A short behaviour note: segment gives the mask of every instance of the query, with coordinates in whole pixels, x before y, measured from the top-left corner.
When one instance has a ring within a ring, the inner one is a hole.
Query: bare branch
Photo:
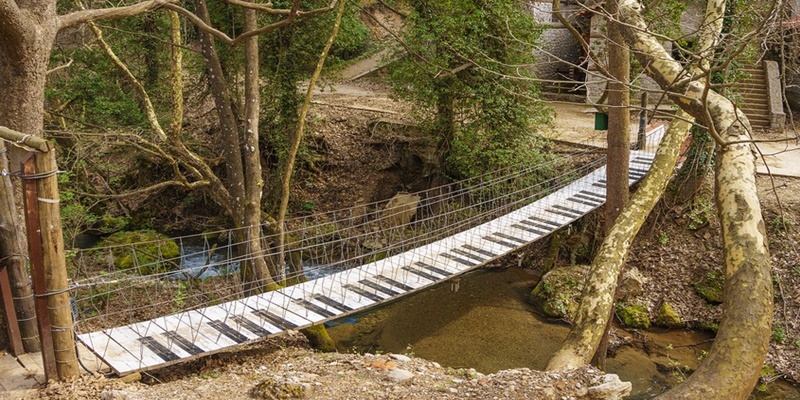
[[[69,68],[67,67],[71,66],[74,61],[75,60],[70,58],[68,62],[65,64],[63,64],[52,69],[47,71],[46,74],[49,75],[62,69]]]
[[[134,191],[117,194],[97,194],[82,192],[79,195],[92,198],[113,199],[117,199],[126,198],[138,195],[147,194],[169,187],[175,187],[173,186],[183,187],[188,189],[192,189],[209,185],[209,181],[197,181],[189,183],[176,180],[162,182],[143,188]]]
[[[114,7],[99,9],[82,10],[58,17],[58,28],[59,30],[85,23],[96,21],[119,19],[138,15],[153,11],[162,7],[169,1],[176,1],[174,0],[148,0],[130,6]]]
[[[143,86],[135,76],[131,72],[124,62],[119,59],[103,37],[102,32],[93,22],[87,23],[100,44],[101,48],[134,87],[141,98],[143,102],[148,121],[153,129],[162,140],[166,140],[166,135],[159,122],[155,113],[155,110],[149,96]]]

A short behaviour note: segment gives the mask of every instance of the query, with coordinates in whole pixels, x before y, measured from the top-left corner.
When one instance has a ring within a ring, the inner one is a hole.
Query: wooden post
[[[55,150],[42,153],[35,153],[34,160],[38,177],[36,184],[38,192],[38,204],[44,265],[45,269],[45,280],[48,297],[48,303],[52,328],[52,338],[56,364],[59,379],[63,380],[79,375],[79,370],[75,344],[73,320],[68,287],[68,279],[66,267],[64,242],[60,214],[60,200],[56,175],[57,169]]]
[[[644,150],[647,144],[645,131],[646,131],[647,119],[648,93],[645,91],[643,91],[641,97],[641,109],[639,119],[639,128],[637,136],[637,141],[636,150]]]
[[[18,324],[15,307],[14,307],[8,271],[3,265],[0,265],[0,294],[2,294],[4,311],[7,317],[8,330],[9,338],[11,342],[11,349],[14,355],[18,356],[24,353],[24,349]]]
[[[48,381],[57,377],[57,371],[51,332],[50,316],[48,310],[47,291],[45,273],[38,208],[38,195],[36,181],[25,177],[35,175],[35,168],[32,156],[22,164],[25,213],[25,219],[27,231],[29,256],[31,267],[35,304],[45,376]]]

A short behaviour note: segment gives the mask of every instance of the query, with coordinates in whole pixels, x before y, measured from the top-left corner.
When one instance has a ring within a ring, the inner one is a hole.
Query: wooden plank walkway
[[[340,318],[424,289],[481,266],[548,235],[594,210],[605,202],[605,182],[606,170],[604,165],[554,193],[520,209],[488,222],[435,242],[391,257],[283,289],[213,306],[156,318],[151,320],[79,335],[78,339],[120,375],[139,370],[147,370],[214,353],[242,344],[279,334],[290,329],[298,329]],[[655,154],[642,151],[631,151],[629,183],[633,184],[644,176],[652,162]],[[665,128],[660,126],[651,131],[650,143],[658,143]]]

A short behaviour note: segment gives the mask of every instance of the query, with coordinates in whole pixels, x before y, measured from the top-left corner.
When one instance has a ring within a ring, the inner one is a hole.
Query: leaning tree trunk
[[[575,322],[561,348],[556,352],[547,365],[547,370],[558,370],[576,368],[588,365],[599,346],[612,310],[617,279],[624,264],[624,260],[636,235],[652,209],[660,198],[672,174],[683,143],[688,134],[689,124],[681,120],[675,120],[671,124],[657,152],[650,170],[606,236],[597,255],[593,261],[589,275],[583,291]]]
[[[769,346],[773,313],[771,267],[768,244],[755,181],[755,161],[750,142],[750,124],[745,116],[730,100],[708,89],[704,83],[680,77],[682,68],[663,47],[657,38],[649,32],[641,13],[642,5],[636,0],[620,0],[620,18],[625,27],[624,32],[627,41],[649,73],[663,88],[671,86],[670,95],[673,101],[696,118],[706,121],[712,134],[720,143],[715,177],[716,187],[716,200],[723,238],[725,271],[723,314],[714,344],[697,370],[683,383],[660,397],[668,399],[700,398],[707,399],[746,399],[756,383]],[[725,2],[719,1],[720,11]]]

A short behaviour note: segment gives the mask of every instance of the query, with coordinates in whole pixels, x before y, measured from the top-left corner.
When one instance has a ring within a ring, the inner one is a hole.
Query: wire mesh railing
[[[284,267],[285,285],[291,285],[393,256],[453,235],[513,211],[544,197],[604,164],[604,157],[591,148],[579,148],[534,166],[501,170],[408,195],[413,205],[408,207],[387,207],[387,202],[376,202],[336,211],[289,219],[286,223],[286,248],[284,254],[277,254],[275,227],[268,223],[261,226],[261,251],[257,253],[248,249],[248,228],[224,230],[194,235],[74,251],[70,256],[68,269],[71,275],[73,306],[77,332],[89,332],[151,319],[156,317],[227,302],[245,297],[254,284],[243,282],[240,272],[244,264],[261,257],[273,270]]]

